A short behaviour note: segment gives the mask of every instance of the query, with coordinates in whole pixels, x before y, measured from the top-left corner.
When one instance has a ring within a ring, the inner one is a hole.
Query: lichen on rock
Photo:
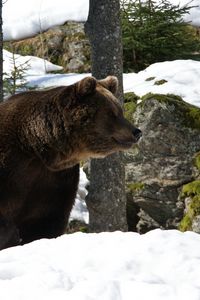
[[[129,183],[128,185],[128,189],[133,193],[140,190],[144,188],[144,183],[140,182],[135,182],[133,183]]]
[[[200,219],[199,221],[200,215],[200,180],[195,180],[183,186],[180,197],[184,199],[186,208],[185,209],[185,214],[183,218],[180,223],[179,228],[181,231],[185,231],[190,230],[200,233]]]

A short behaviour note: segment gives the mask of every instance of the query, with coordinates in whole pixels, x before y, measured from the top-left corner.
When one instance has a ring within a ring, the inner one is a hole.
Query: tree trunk
[[[3,101],[3,55],[2,51],[3,47],[3,41],[2,24],[2,0],[0,0],[0,102]]]
[[[104,159],[95,159],[91,161],[91,171],[89,192],[86,200],[90,216],[90,230],[93,232],[121,230],[123,231],[127,230],[126,213],[125,177],[124,167],[122,153],[116,153]],[[118,77],[119,85],[118,97],[123,104],[123,99],[122,72],[123,71],[122,56],[121,26],[120,23],[120,4],[118,0],[90,0],[90,7],[88,19],[85,25],[85,30],[91,43],[92,75],[98,79],[102,79],[108,75],[114,75]]]

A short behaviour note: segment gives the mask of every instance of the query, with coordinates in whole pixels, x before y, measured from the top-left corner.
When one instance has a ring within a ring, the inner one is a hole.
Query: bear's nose
[[[136,128],[134,128],[134,130],[132,132],[134,136],[137,141],[142,137],[142,133],[140,129]]]

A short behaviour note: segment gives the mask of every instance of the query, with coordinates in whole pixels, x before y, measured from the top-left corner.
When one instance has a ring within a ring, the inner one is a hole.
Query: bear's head
[[[122,108],[115,95],[116,95],[118,87],[118,81],[116,77],[112,76],[109,76],[102,80],[97,80],[93,77],[87,77],[71,86],[71,100],[67,99],[63,111],[64,116],[70,124],[70,144],[74,150],[70,152],[74,154],[70,157],[76,161],[79,161],[90,157],[95,158],[104,157],[114,152],[128,149],[139,140],[142,135],[141,131],[124,118]]]

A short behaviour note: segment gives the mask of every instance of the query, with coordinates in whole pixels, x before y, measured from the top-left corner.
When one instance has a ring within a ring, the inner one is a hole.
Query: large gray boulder
[[[128,205],[128,211],[129,229],[143,233],[151,229],[159,227],[168,229],[173,228],[177,228],[183,216],[185,204],[179,196],[181,190],[183,185],[194,180],[193,163],[193,157],[200,149],[200,109],[186,103],[179,97],[172,95],[159,95],[147,94],[131,113],[131,115],[129,110],[128,117],[143,131],[143,137],[139,144],[125,154],[126,174]]]

